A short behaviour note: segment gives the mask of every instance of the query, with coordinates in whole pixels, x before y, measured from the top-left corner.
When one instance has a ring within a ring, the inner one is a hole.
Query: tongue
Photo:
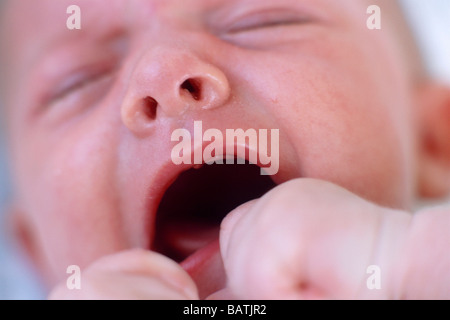
[[[166,255],[179,262],[185,259],[201,248],[203,248],[219,237],[219,233],[220,227],[216,224],[213,225],[205,223],[185,221],[180,218],[170,224],[161,225],[162,230],[159,230],[159,235],[157,239],[155,239],[155,247],[158,248],[158,251]]]
[[[196,283],[199,291],[200,298],[203,299],[209,295],[225,287],[225,274],[220,253],[219,240],[218,241],[220,227],[216,225],[202,224],[197,222],[193,223],[189,221],[182,221],[179,219],[174,223],[167,226],[164,231],[163,241],[166,247],[166,254],[181,262],[181,266],[187,271]]]
[[[182,262],[181,266],[188,272],[195,282],[199,291],[199,296],[201,300],[216,292],[223,289],[226,284],[226,278],[222,260],[220,253],[219,240],[217,239],[206,246],[198,250]]]
[[[155,249],[159,252],[179,262],[182,267],[187,271],[196,283],[199,291],[200,298],[203,299],[212,294],[224,288],[226,280],[222,259],[220,254],[219,237],[220,225],[197,221],[188,221],[182,218],[179,218],[169,224],[161,224],[158,237],[155,240]]]

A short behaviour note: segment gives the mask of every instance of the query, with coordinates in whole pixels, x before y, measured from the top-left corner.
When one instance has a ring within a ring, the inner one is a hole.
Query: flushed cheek
[[[343,53],[338,53],[325,59],[306,56],[302,59],[293,59],[291,64],[287,64],[282,61],[278,64],[272,63],[269,70],[263,67],[266,76],[255,77],[254,85],[259,88],[264,87],[265,91],[259,90],[257,94],[279,127],[280,133],[288,136],[291,144],[296,151],[298,165],[303,176],[314,177],[334,182],[373,201],[386,205],[398,207],[405,207],[407,185],[405,167],[404,142],[399,132],[399,124],[390,109],[398,106],[399,102],[397,98],[391,101],[385,89],[381,87],[375,74],[368,74],[348,62]],[[369,63],[364,57],[360,57],[360,65],[365,65]]]
[[[376,103],[372,104],[364,99],[354,99],[338,93],[351,92],[352,88],[343,87],[337,92],[319,94],[316,99],[312,99],[311,107],[316,108],[315,112],[303,112],[297,123],[292,122],[289,126],[290,134],[295,140],[302,170],[306,175],[323,179],[337,183],[364,197],[381,204],[398,206],[403,204],[403,194],[405,190],[403,170],[404,162],[401,146],[401,142],[396,131],[392,129],[395,125],[392,120],[384,116],[382,108]]]
[[[34,181],[29,181],[26,197],[30,205],[27,209],[34,220],[39,241],[46,250],[50,269],[58,280],[66,276],[65,272],[68,265],[75,264],[83,268],[102,255],[123,249],[127,246],[121,228],[121,217],[118,208],[114,177],[114,161],[107,149],[102,147],[101,143],[97,143],[94,136],[86,137],[81,134],[78,140],[62,139],[61,143],[53,146],[53,151],[35,161],[40,163],[41,171],[33,176]]]

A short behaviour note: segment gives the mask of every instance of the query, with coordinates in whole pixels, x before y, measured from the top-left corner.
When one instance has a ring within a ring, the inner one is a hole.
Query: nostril
[[[158,104],[156,100],[151,97],[147,96],[149,97],[144,98],[141,103],[142,103],[142,109],[144,114],[151,120],[155,120],[156,118],[157,112],[157,108]]]
[[[201,95],[201,84],[199,80],[193,79],[188,79],[181,84],[181,89],[187,91],[194,99],[195,100],[201,100],[202,96]]]

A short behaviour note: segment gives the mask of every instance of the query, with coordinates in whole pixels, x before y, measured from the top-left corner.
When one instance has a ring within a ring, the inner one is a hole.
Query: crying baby
[[[450,190],[450,89],[428,78],[398,5],[392,0],[274,0],[110,0],[17,0],[5,2],[1,18],[3,114],[8,134],[14,186],[11,210],[16,234],[47,284],[53,299],[359,299],[450,298],[450,210],[447,205],[414,212],[415,199],[422,197],[445,197]],[[381,8],[383,23],[380,30],[366,28],[367,8],[375,4]],[[66,28],[67,7],[77,5],[83,17],[80,30]],[[81,288],[68,288],[66,268],[75,265],[81,269]],[[367,285],[371,265],[380,271],[380,286]]]

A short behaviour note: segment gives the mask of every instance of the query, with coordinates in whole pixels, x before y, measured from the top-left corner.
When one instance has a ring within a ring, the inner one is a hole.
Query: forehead
[[[19,53],[24,53],[23,44],[32,47],[42,47],[46,38],[51,39],[58,37],[67,38],[76,36],[80,37],[93,36],[109,30],[119,24],[131,26],[144,18],[149,25],[153,18],[161,13],[170,11],[173,15],[181,17],[188,12],[209,12],[215,9],[223,9],[227,7],[243,7],[254,5],[275,5],[286,6],[293,5],[315,7],[321,11],[335,11],[333,15],[345,11],[361,2],[353,0],[341,0],[337,2],[328,0],[107,0],[26,0],[8,0],[0,22],[2,35],[8,45],[7,50],[16,50],[10,54],[16,58]],[[65,28],[68,15],[66,11],[69,6],[74,4],[80,6],[82,17],[82,30],[76,33],[70,32]]]
[[[4,70],[6,74],[25,72],[30,69],[57,46],[80,43],[89,46],[89,41],[94,42],[101,38],[123,29],[130,34],[141,25],[149,26],[157,21],[161,22],[161,16],[167,14],[176,19],[186,20],[190,17],[202,19],[206,14],[231,11],[244,11],[251,7],[274,6],[287,7],[294,6],[308,8],[327,16],[333,16],[334,23],[347,22],[349,16],[353,17],[352,21],[365,26],[365,10],[366,0],[266,0],[107,0],[8,0],[3,14],[0,29],[2,41],[7,46],[2,45],[2,54],[6,56],[7,69],[14,70]],[[67,8],[74,4],[79,6],[81,10],[82,30],[74,32],[67,29],[66,24],[68,17]],[[167,21],[163,21],[162,28],[167,28]]]
[[[132,34],[140,25],[146,27],[162,21],[160,27],[167,28],[167,21],[163,15],[170,15],[171,19],[176,19],[185,21],[191,18],[199,20],[212,13],[217,13],[225,15],[230,11],[245,11],[249,8],[266,6],[295,7],[311,9],[325,16],[332,16],[335,21],[345,21],[349,15],[353,15],[353,21],[360,22],[365,26],[365,11],[364,7],[365,1],[352,0],[194,0],[55,0],[8,0],[0,24],[0,28],[2,44],[2,53],[6,68],[2,68],[4,73],[10,82],[14,83],[14,77],[18,78],[16,82],[20,83],[23,77],[56,47],[69,47],[80,43],[87,47],[101,38],[122,31]],[[74,4],[79,6],[81,10],[82,30],[74,32],[67,29],[66,24],[68,17],[67,8]]]
[[[236,6],[244,7],[253,4],[274,5],[279,4],[284,5],[288,4],[299,5],[305,4],[311,6],[318,6],[325,10],[338,7],[341,11],[361,2],[353,0],[341,0],[337,2],[328,0],[107,0],[37,0],[8,0],[7,5],[6,14],[3,18],[7,21],[2,25],[14,26],[14,33],[27,30],[28,34],[38,31],[41,33],[56,31],[54,27],[58,22],[64,26],[67,18],[66,9],[71,5],[78,5],[81,9],[83,17],[83,22],[87,25],[94,23],[98,28],[106,18],[110,20],[116,17],[123,20],[127,17],[139,15],[149,17],[162,11],[161,9],[169,8],[174,11],[181,8],[185,11],[207,11],[217,7]]]

